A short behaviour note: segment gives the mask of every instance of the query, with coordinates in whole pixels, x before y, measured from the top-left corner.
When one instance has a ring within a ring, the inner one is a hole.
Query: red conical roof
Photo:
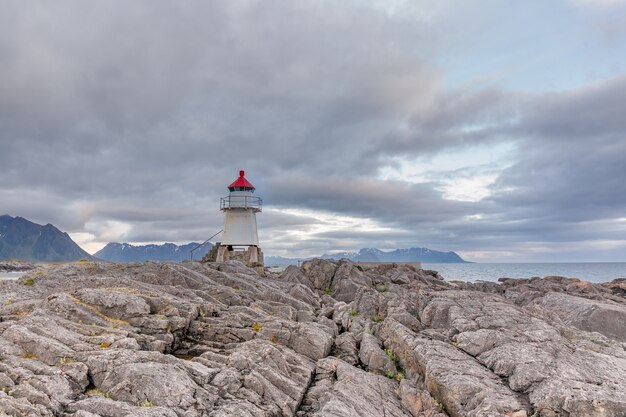
[[[228,188],[230,189],[236,187],[242,187],[249,188],[253,190],[256,188],[244,177],[245,172],[242,170],[239,172],[240,176],[236,180],[227,187]]]

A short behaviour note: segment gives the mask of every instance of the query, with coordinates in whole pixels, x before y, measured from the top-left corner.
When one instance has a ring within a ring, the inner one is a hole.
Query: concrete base
[[[225,262],[231,260],[240,260],[248,266],[251,267],[264,267],[264,259],[262,250],[256,246],[248,246],[247,250],[243,251],[239,250],[233,250],[232,246],[221,245],[221,243],[217,243],[211,250],[202,260],[201,262]]]

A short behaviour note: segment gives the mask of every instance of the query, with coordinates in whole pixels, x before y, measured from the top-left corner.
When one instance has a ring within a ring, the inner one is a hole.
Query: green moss
[[[398,361],[398,357],[397,356],[393,351],[394,350],[389,349],[385,349],[385,352],[390,359],[394,362],[396,362]]]

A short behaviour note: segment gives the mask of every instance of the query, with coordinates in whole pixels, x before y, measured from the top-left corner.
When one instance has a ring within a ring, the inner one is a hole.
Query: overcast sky
[[[456,251],[469,260],[488,262],[563,261],[626,261],[626,0],[429,1],[421,0],[176,1],[0,0],[0,212],[58,226],[92,254],[110,241],[137,243],[202,241],[223,227],[218,201],[242,168],[264,202],[264,211],[258,217],[260,241],[266,254],[297,257],[368,247],[390,249],[420,246]]]

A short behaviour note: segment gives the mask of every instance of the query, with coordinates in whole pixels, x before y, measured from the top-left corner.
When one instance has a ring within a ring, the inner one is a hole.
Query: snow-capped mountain
[[[339,259],[346,258],[358,262],[412,262],[435,263],[466,263],[459,255],[452,251],[444,252],[418,247],[419,248],[398,249],[390,251],[384,251],[374,248],[364,248],[356,252],[344,252],[322,255],[321,258],[328,259]]]
[[[102,249],[93,255],[98,258],[106,261],[115,262],[142,262],[147,260],[166,261],[171,261],[178,262],[190,259],[191,250],[200,244],[192,242],[181,246],[172,243],[140,245],[133,245],[126,243],[109,243]],[[194,259],[199,260],[211,249],[212,243],[207,243],[194,252]]]

